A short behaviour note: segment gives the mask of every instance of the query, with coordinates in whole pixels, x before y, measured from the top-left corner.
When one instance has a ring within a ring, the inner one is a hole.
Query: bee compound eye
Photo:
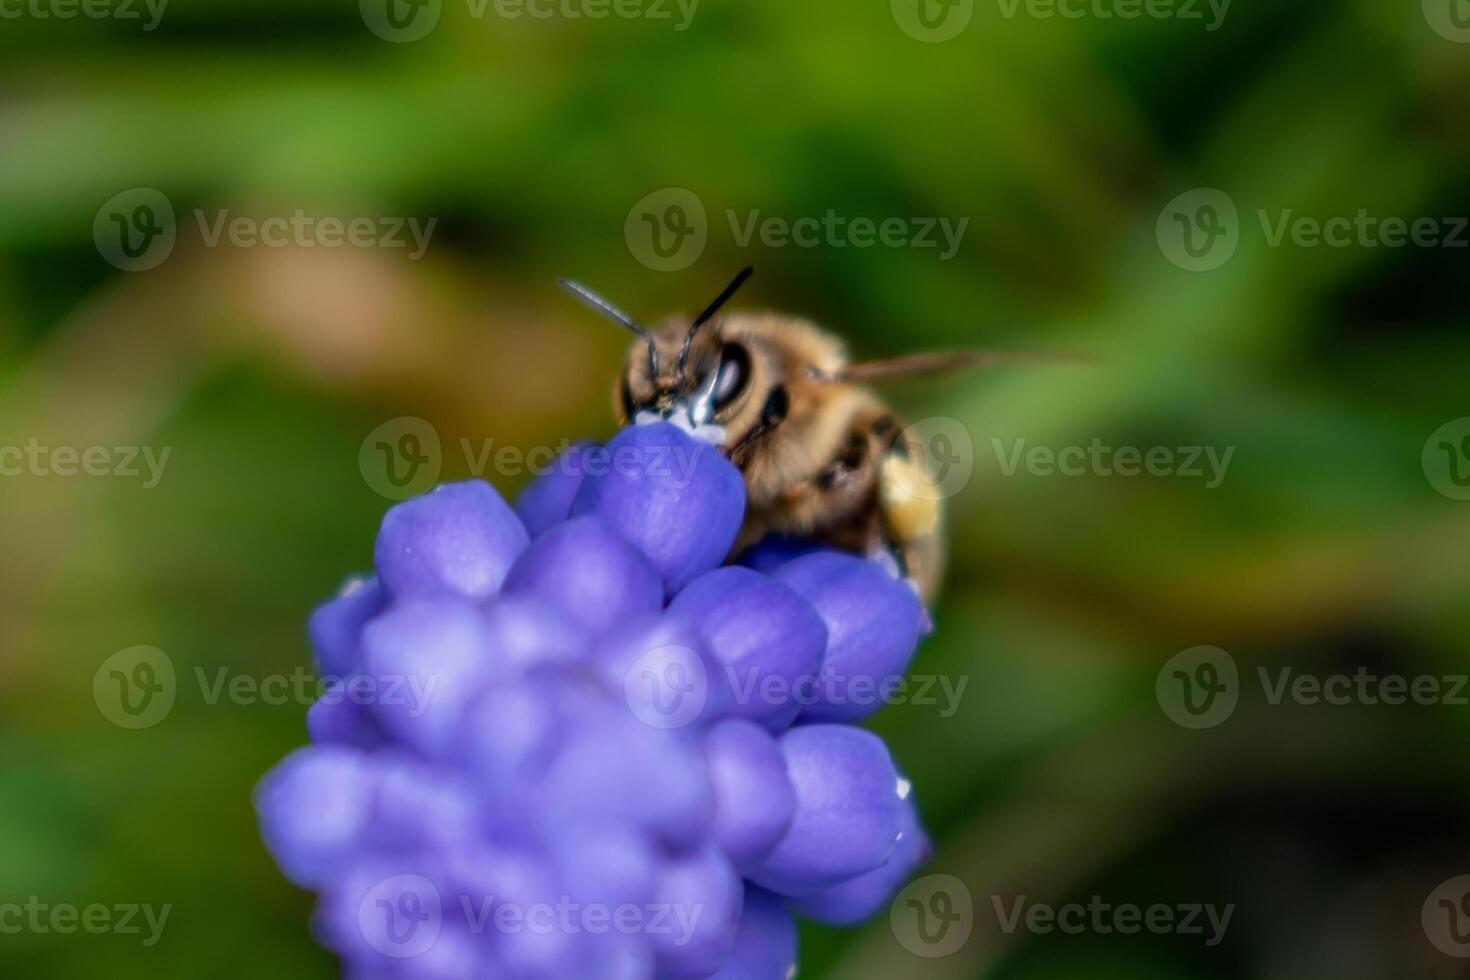
[[[761,421],[763,425],[769,428],[777,425],[784,420],[789,412],[790,406],[789,394],[785,386],[778,384],[772,388],[763,407]]]
[[[750,354],[743,345],[732,344],[725,347],[721,358],[714,390],[714,406],[716,410],[724,409],[743,393],[749,383],[751,368]]]

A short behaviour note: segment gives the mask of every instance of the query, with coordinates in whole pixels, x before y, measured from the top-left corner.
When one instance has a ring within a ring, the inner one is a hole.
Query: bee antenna
[[[641,338],[647,343],[650,377],[656,379],[658,372],[658,354],[654,340],[649,331],[630,316],[599,295],[582,285],[569,279],[558,279],[558,284],[568,293],[594,311],[610,319]]]
[[[732,298],[755,271],[753,267],[748,267],[739,272],[721,293],[691,324],[679,356],[678,363],[679,373],[683,373],[692,342],[698,331]]]

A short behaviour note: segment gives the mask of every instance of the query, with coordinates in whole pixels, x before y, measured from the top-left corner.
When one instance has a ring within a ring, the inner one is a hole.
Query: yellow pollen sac
[[[885,518],[891,532],[901,541],[913,541],[935,534],[940,523],[941,507],[936,489],[921,468],[909,460],[890,454],[883,462],[880,473],[880,495]]]

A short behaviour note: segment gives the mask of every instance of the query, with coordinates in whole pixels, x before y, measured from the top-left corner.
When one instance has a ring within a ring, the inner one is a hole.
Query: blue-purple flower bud
[[[705,734],[703,743],[716,797],[715,838],[739,869],[769,853],[789,828],[795,811],[796,800],[784,757],[774,739],[763,729],[747,720],[729,720],[716,725]]]
[[[723,967],[712,976],[710,980],[787,980],[796,972],[797,942],[797,929],[792,917],[779,897],[752,885],[746,885],[741,919],[730,955]]]
[[[394,599],[453,595],[484,599],[498,591],[512,563],[528,543],[528,535],[516,514],[489,484],[479,480],[441,486],[431,493],[393,506],[385,516],[375,547],[375,562],[380,580]]]
[[[585,479],[573,502],[571,516],[595,513],[637,547],[657,567],[670,596],[699,575],[722,564],[728,556],[744,519],[745,501],[744,481],[738,470],[711,445],[696,440],[672,425],[661,423],[624,429],[603,451],[605,465]]]
[[[818,552],[780,567],[775,577],[812,603],[828,628],[828,644],[816,688],[822,698],[802,709],[801,721],[859,721],[883,703],[883,692],[899,686],[916,649],[924,620],[924,611],[916,593],[908,584],[895,578],[879,563],[850,555]]]
[[[634,615],[659,611],[663,602],[663,588],[656,572],[643,556],[596,516],[587,516],[559,525],[537,538],[515,563],[505,581],[506,593],[532,592],[557,606],[568,617],[590,630],[603,630]]]
[[[826,724],[794,728],[778,740],[797,797],[793,822],[774,849],[747,871],[747,877],[763,887],[787,896],[811,895],[881,866],[892,853],[900,831],[900,781],[889,751],[878,735],[846,725]]]
[[[601,453],[601,448],[593,443],[579,443],[556,457],[546,473],[539,476],[523,490],[516,504],[517,513],[530,536],[534,538],[567,519],[574,499],[587,473],[587,459],[590,452]]]
[[[873,870],[838,884],[818,894],[791,900],[791,908],[805,917],[830,925],[839,926],[857,925],[884,910],[895,894],[908,880],[915,870],[929,858],[931,845],[919,822],[917,810],[910,796],[905,796],[900,814],[900,834],[892,853],[884,864]]]
[[[734,713],[780,732],[790,725],[801,710],[799,696],[811,683],[821,666],[828,643],[827,627],[812,605],[787,586],[750,569],[733,566],[714,570],[692,581],[673,600],[669,609],[692,618],[706,639],[710,649],[727,674],[736,699]]]

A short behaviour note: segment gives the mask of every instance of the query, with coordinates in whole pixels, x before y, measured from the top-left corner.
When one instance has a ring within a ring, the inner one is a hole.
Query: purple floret
[[[812,604],[828,627],[828,642],[816,687],[819,700],[802,708],[801,721],[858,721],[873,713],[883,703],[882,692],[900,684],[918,644],[924,622],[924,611],[916,593],[908,584],[894,577],[880,563],[851,555],[825,552],[799,558],[781,567],[774,576]]]
[[[666,423],[624,429],[604,450],[602,472],[586,477],[572,505],[571,516],[596,513],[646,555],[658,570],[671,596],[697,576],[722,564],[728,557],[744,518],[745,492],[741,474],[715,448]]]
[[[721,969],[713,975],[714,980],[785,980],[795,971],[797,954],[797,931],[795,923],[781,898],[747,883],[740,922],[730,955]]]
[[[900,781],[887,747],[876,734],[850,726],[829,724],[796,727],[778,740],[797,797],[792,823],[775,848],[746,873],[749,878],[766,889],[788,896],[810,896],[879,867],[889,859],[900,833]]]
[[[587,473],[589,457],[601,454],[601,447],[593,443],[579,443],[555,458],[546,471],[524,489],[516,504],[516,511],[529,535],[534,538],[567,519],[574,499]]]
[[[306,717],[312,745],[293,753],[261,782],[254,797],[265,841],[288,879],[320,894],[314,925],[320,941],[342,959],[344,977],[378,980],[549,980],[571,976],[591,980],[786,980],[797,960],[794,911],[825,922],[849,925],[879,912],[929,853],[915,807],[881,738],[845,723],[873,711],[882,680],[901,677],[916,646],[922,612],[912,590],[879,564],[788,539],[765,543],[724,568],[744,517],[744,479],[724,456],[673,426],[657,424],[626,430],[605,448],[576,446],[529,488],[514,511],[483,481],[450,485],[389,510],[377,540],[376,577],[357,580],[312,615],[308,631],[321,669],[335,680]]]
[[[429,494],[399,504],[387,512],[377,539],[374,556],[381,582],[395,599],[453,594],[473,598],[486,598],[497,592],[512,563],[528,543],[528,535],[519,518],[489,484],[480,480],[441,486]]]
[[[741,868],[767,855],[787,832],[795,813],[796,799],[784,757],[774,739],[760,727],[744,720],[729,720],[712,727],[704,736],[703,745],[717,800],[715,838],[733,862]]]
[[[309,618],[308,631],[319,669],[324,676],[342,677],[352,671],[363,625],[382,610],[388,599],[376,579],[355,577],[346,582],[335,598],[318,607]]]
[[[516,561],[504,583],[507,593],[532,592],[557,606],[566,617],[592,630],[604,630],[632,616],[657,611],[663,606],[663,590],[659,577],[646,558],[596,516],[588,516],[566,522],[544,533]]]
[[[810,692],[828,644],[828,628],[812,605],[787,586],[750,569],[732,566],[711,571],[690,583],[673,601],[669,608],[690,618],[698,627],[727,676],[736,698],[735,714],[779,731],[789,727],[801,710],[801,698]]]
[[[895,893],[900,890],[917,868],[929,859],[931,845],[919,821],[919,816],[911,797],[905,795],[900,813],[900,833],[893,851],[886,862],[877,868],[811,896],[792,900],[791,909],[806,917],[834,926],[853,926],[871,918],[885,909]]]

